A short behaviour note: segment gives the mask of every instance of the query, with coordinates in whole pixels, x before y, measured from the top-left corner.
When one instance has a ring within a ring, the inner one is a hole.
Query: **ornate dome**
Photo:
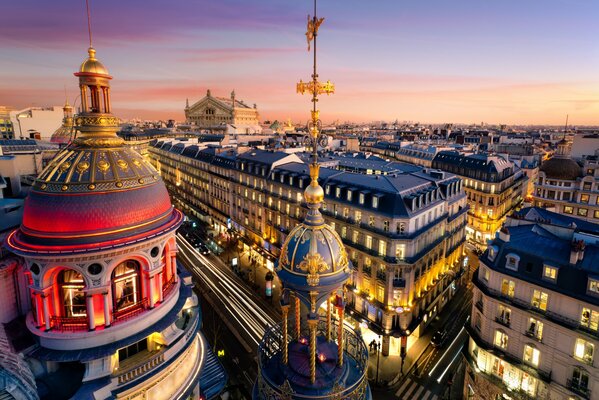
[[[311,304],[310,293],[316,293],[315,303],[317,307],[334,289],[341,287],[350,275],[347,253],[341,239],[334,229],[327,225],[319,210],[322,199],[322,189],[317,181],[319,165],[312,164],[309,169],[313,179],[310,185],[305,189],[305,197],[309,210],[304,222],[296,226],[289,234],[283,244],[277,267],[277,274],[284,286],[302,294],[303,300],[306,304]]]
[[[90,47],[88,50],[89,57],[80,65],[79,73],[88,74],[102,75],[106,76],[110,76],[108,71],[106,67],[95,57],[96,52],[94,48]]]
[[[581,166],[570,158],[554,157],[542,163],[540,170],[546,174],[547,178],[566,180],[575,180],[579,177],[583,177]]]
[[[14,251],[23,253],[39,251],[77,251],[82,248],[114,246],[141,240],[146,237],[177,228],[182,218],[181,213],[172,207],[168,193],[158,173],[149,162],[127,145],[115,134],[120,120],[111,114],[109,76],[106,69],[95,58],[95,51],[90,47],[89,56],[75,75],[79,77],[81,92],[82,112],[73,120],[70,105],[66,104],[63,128],[69,124],[77,129],[77,138],[67,147],[59,152],[37,178],[25,202],[22,226],[8,237],[8,244]]]

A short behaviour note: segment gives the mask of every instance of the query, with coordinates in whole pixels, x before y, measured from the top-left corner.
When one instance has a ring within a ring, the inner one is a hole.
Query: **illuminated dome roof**
[[[318,165],[311,164],[310,168],[313,179],[311,184],[305,189],[305,197],[309,210],[304,222],[296,226],[289,234],[283,244],[276,271],[279,278],[285,286],[303,295],[303,301],[309,305],[309,292],[317,292],[317,305],[335,289],[341,286],[349,277],[349,263],[346,251],[341,239],[334,229],[326,224],[319,210],[322,199],[322,189],[315,179],[318,173]]]
[[[80,65],[79,73],[90,74],[102,75],[109,76],[109,73],[106,67],[95,57],[96,51],[92,46],[88,50],[89,57]]]
[[[570,158],[553,157],[553,158],[543,162],[540,168],[540,171],[544,172],[548,178],[564,180],[575,180],[579,177],[583,177],[581,166],[577,162]]]
[[[168,193],[158,173],[148,161],[128,146],[115,134],[120,121],[110,113],[110,77],[105,68],[94,57],[95,51],[90,47],[90,57],[77,73],[81,89],[82,111],[73,120],[70,105],[66,104],[62,133],[70,125],[77,130],[77,136],[69,146],[59,152],[37,178],[25,202],[22,226],[7,238],[8,246],[16,253],[81,251],[81,249],[102,248],[136,242],[177,228],[182,218],[181,213],[172,207]]]

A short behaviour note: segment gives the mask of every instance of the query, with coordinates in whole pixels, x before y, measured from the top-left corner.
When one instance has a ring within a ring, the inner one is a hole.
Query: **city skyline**
[[[593,42],[599,31],[592,20],[599,6],[587,1],[565,2],[480,4],[471,1],[419,4],[387,2],[374,7],[353,0],[341,9],[330,3],[322,3],[319,13],[327,18],[323,28],[327,33],[319,42],[320,79],[335,81],[338,96],[319,105],[329,121],[403,120],[437,123],[563,124],[567,113],[573,125],[599,125],[599,81],[595,72],[599,63],[599,52]],[[114,75],[115,113],[123,118],[182,119],[186,97],[193,104],[211,88],[213,95],[226,96],[233,90],[248,104],[257,103],[261,119],[307,120],[306,102],[294,91],[298,79],[309,79],[305,72],[309,64],[301,28],[305,20],[303,3],[278,4],[271,1],[249,4],[236,1],[171,5],[111,2],[91,3],[95,47]],[[77,89],[65,75],[79,59],[86,31],[84,3],[53,2],[51,6],[38,0],[28,0],[13,5],[13,17],[0,27],[0,46],[4,55],[0,61],[0,103],[15,107],[57,105],[64,101],[65,84],[69,101],[75,101]]]

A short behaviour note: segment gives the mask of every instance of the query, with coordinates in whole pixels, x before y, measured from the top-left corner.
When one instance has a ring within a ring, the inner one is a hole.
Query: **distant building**
[[[596,132],[591,132],[578,134],[574,136],[571,153],[572,158],[576,159],[580,159],[588,157],[594,157],[599,156],[599,132],[595,131]]]
[[[0,139],[14,139],[14,130],[12,122],[10,116],[10,112],[12,109],[4,106],[0,106]]]
[[[472,316],[467,329],[470,335],[466,358],[464,398],[474,400],[507,399],[546,399],[557,400],[596,399],[599,392],[599,372],[597,352],[599,345],[599,249],[597,242],[599,235],[599,225],[537,208],[526,208],[508,218],[504,226],[480,259],[480,266],[474,277]]]
[[[570,215],[593,222],[599,222],[599,162],[595,156],[576,162],[570,155],[569,143],[565,140],[558,142],[556,154],[551,158],[543,162],[540,168],[537,182],[534,190],[533,199],[536,206],[547,208],[558,213]]]
[[[67,144],[73,140],[75,135],[74,127],[73,112],[73,108],[67,101],[63,107],[63,111],[64,115],[62,124],[52,135],[50,141],[54,143],[61,144]]]
[[[31,107],[20,110],[11,111],[10,116],[16,138],[25,138],[38,139],[50,141],[53,133],[60,127],[63,119],[63,112],[62,107],[53,106],[44,108],[40,107]]]
[[[262,129],[259,123],[259,116],[256,105],[252,107],[248,106],[242,101],[236,99],[234,90],[231,94],[230,98],[218,97],[213,97],[208,89],[206,96],[197,102],[190,106],[187,101],[185,111],[186,122],[202,129],[219,130],[223,130],[229,133],[243,133],[247,134],[260,133]]]
[[[506,215],[519,206],[525,193],[528,178],[525,173],[504,157],[485,154],[464,155],[454,151],[442,151],[437,154],[433,161],[433,167],[458,175],[463,179],[464,187],[470,208],[468,213],[467,238],[482,247],[486,246],[486,242],[494,237],[505,219]]]
[[[414,143],[403,146],[395,152],[394,156],[397,160],[426,167],[431,167],[435,156],[439,151],[451,149],[448,147],[439,147],[426,144],[422,144]]]

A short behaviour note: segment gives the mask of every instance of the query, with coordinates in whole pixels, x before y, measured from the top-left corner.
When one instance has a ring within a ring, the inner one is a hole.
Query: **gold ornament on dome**
[[[141,165],[141,163],[139,159],[133,159],[132,162],[135,166],[140,167]]]
[[[59,166],[59,170],[63,173],[67,171],[70,168],[71,164],[72,163],[68,162],[69,161],[63,163]]]
[[[297,93],[304,94],[307,92],[312,95],[325,94],[329,95],[335,93],[335,85],[329,80],[323,83],[319,81],[316,78],[311,81],[305,82],[302,80],[296,84],[296,89]]]
[[[97,164],[98,167],[101,172],[106,172],[110,168],[110,164],[107,161],[103,160],[99,160]]]
[[[118,161],[117,159],[117,164],[120,168],[122,170],[126,171],[128,168],[128,164],[125,160],[121,159],[119,159]]]
[[[327,271],[329,267],[322,257],[319,253],[308,253],[300,263],[297,267],[302,271],[308,271],[307,281],[308,285],[313,286],[317,286],[319,283],[319,273]]]
[[[85,161],[82,161],[77,164],[76,168],[79,174],[82,174],[89,169],[89,163]]]

